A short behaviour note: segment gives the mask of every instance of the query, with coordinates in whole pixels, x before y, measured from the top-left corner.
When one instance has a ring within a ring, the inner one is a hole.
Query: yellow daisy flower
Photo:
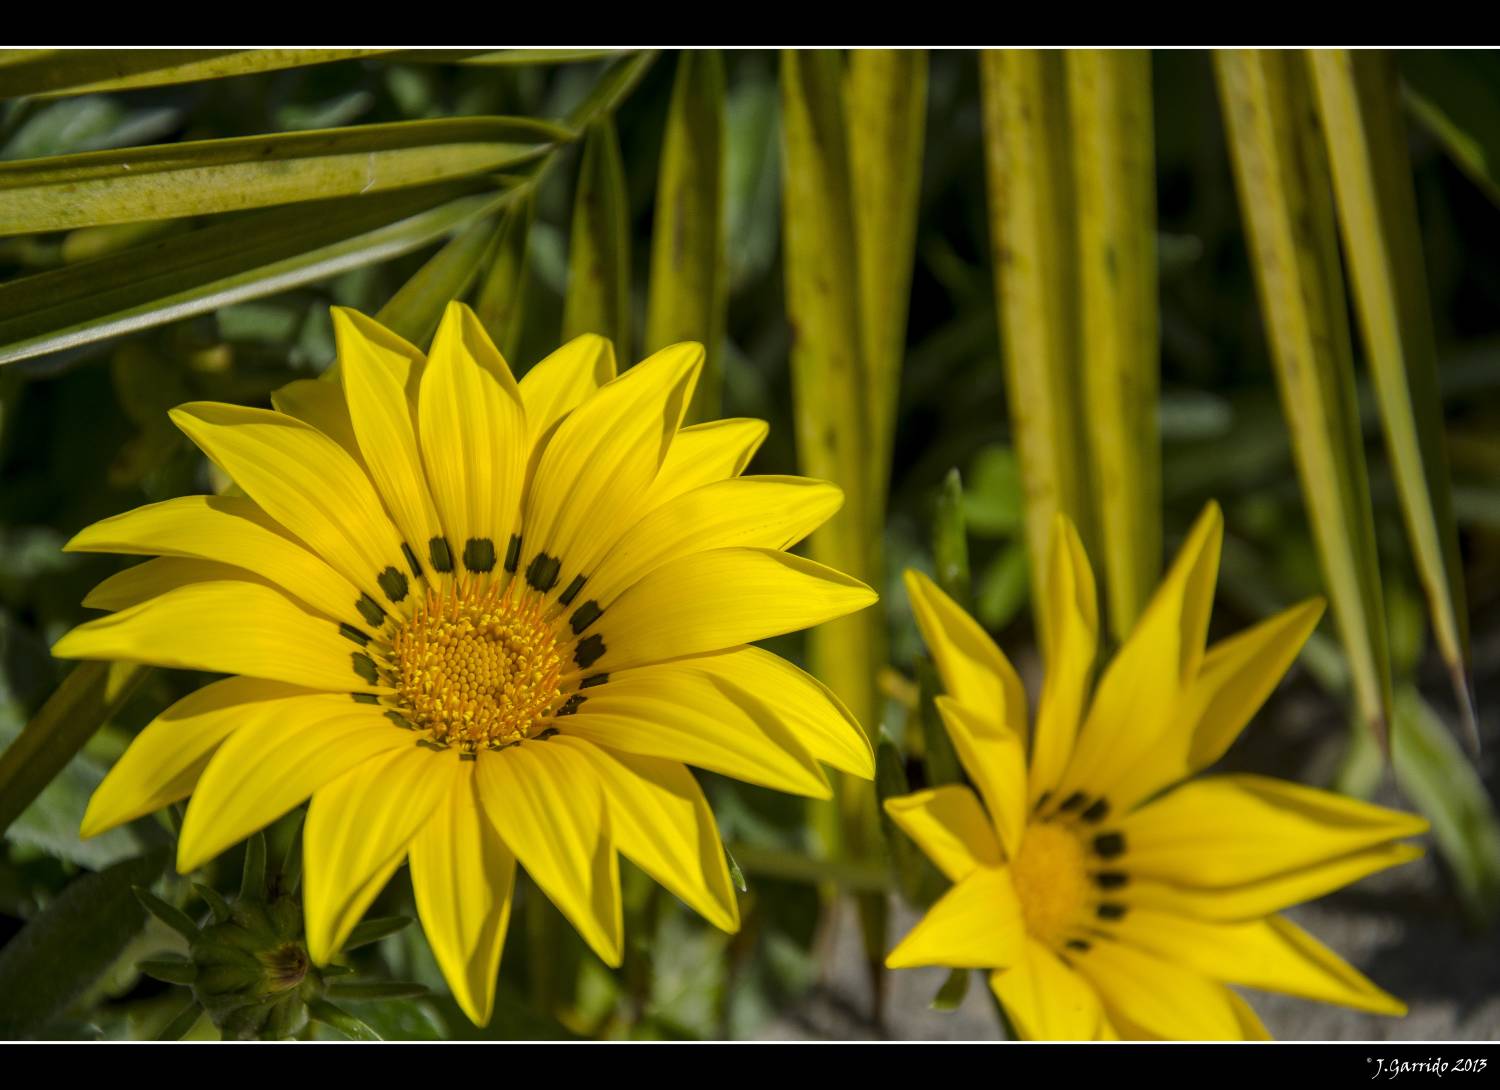
[[[925,576],[909,571],[905,579],[916,617],[946,690],[936,706],[977,794],[954,784],[887,800],[886,811],[954,884],[886,959],[891,968],[933,965],[991,970],[990,985],[1019,1034],[1030,1039],[1265,1039],[1264,1026],[1227,982],[1397,1016],[1406,1008],[1277,912],[1421,854],[1399,840],[1427,830],[1421,818],[1264,776],[1235,774],[1189,778],[1222,756],[1290,666],[1323,612],[1322,600],[1308,601],[1204,650],[1222,537],[1221,512],[1209,505],[1135,628],[1088,696],[1099,635],[1094,578],[1074,527],[1060,516],[1053,532],[1046,594],[1054,623],[1034,731],[1029,733],[1025,692],[1013,668],[980,626]]]
[[[101,521],[72,539],[69,549],[158,556],[104,581],[84,603],[114,612],[73,629],[53,649],[59,657],[122,660],[230,674],[176,703],[143,730],[91,799],[81,832],[90,837],[189,795],[176,866],[188,873],[311,797],[304,833],[306,936],[313,961],[327,962],[399,865],[408,859],[419,914],[439,965],[465,1013],[488,1022],[518,862],[607,964],[620,964],[623,935],[617,849],[718,927],[734,931],[739,915],[714,818],[688,765],[813,798],[831,794],[821,763],[870,779],[874,760],[861,728],[821,683],[751,643],[865,608],[876,595],[862,583],[785,551],[832,515],[843,499],[834,485],[795,477],[739,476],[768,430],[760,420],[730,420],[680,427],[704,354],[694,343],[668,347],[616,378],[612,346],[599,336],[579,336],[516,381],[472,311],[451,304],[426,356],[366,316],[335,309],[339,382],[299,381],[277,393],[274,411],[214,403],[183,404],[171,418],[237,485],[242,495],[178,497]]]

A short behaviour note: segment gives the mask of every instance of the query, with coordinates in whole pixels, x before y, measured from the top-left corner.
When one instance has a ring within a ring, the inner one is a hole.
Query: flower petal
[[[1123,942],[1096,941],[1086,953],[1077,956],[1076,969],[1091,983],[1103,1002],[1106,1016],[1122,1037],[1190,1041],[1241,1040],[1247,1031],[1240,1010],[1230,998],[1232,994],[1223,985],[1185,967],[1159,958]]]
[[[1005,859],[990,821],[973,792],[964,785],[947,785],[907,795],[885,799],[884,809],[895,824],[913,840],[946,877],[957,883],[979,867],[1000,867]]]
[[[298,380],[286,384],[271,393],[271,402],[276,411],[298,420],[312,427],[338,444],[361,468],[365,468],[362,455],[341,385],[325,373],[323,378]]]
[[[526,497],[520,568],[532,590],[540,594],[564,591],[578,575],[587,576],[603,554],[642,512],[641,500],[658,471],[680,423],[704,357],[701,345],[677,345],[654,354],[600,389],[563,419],[540,457]]]
[[[1088,1041],[1100,1038],[1104,1020],[1099,998],[1090,983],[1062,961],[1042,943],[1028,937],[1023,953],[1011,967],[995,971],[990,976],[990,986],[1021,1037],[1033,1041]]]
[[[604,790],[611,831],[619,850],[716,927],[731,933],[739,929],[738,904],[727,867],[724,847],[711,809],[694,775],[680,763],[605,749],[580,738],[561,735],[555,743],[584,755],[598,774]]]
[[[748,418],[728,418],[681,428],[672,440],[666,456],[642,503],[642,509],[649,510],[681,494],[708,483],[740,476],[768,435],[769,427],[765,421]]]
[[[111,611],[118,611],[134,606],[183,587],[206,582],[238,581],[275,589],[270,582],[240,568],[216,561],[173,557],[162,557],[148,560],[124,569],[108,577],[92,588],[81,604],[86,608]]]
[[[512,536],[520,533],[519,514],[528,452],[527,423],[519,389],[507,365],[472,311],[461,303],[451,303],[438,329],[422,379],[419,402],[419,437],[427,482],[442,522],[451,568],[498,575]]]
[[[996,728],[1007,727],[1024,741],[1029,732],[1025,691],[1013,667],[979,624],[922,572],[907,570],[904,580],[915,618],[929,652],[937,668],[947,695]]]
[[[1060,513],[1053,524],[1047,593],[1052,621],[1045,657],[1046,670],[1032,743],[1029,802],[1035,804],[1043,793],[1056,789],[1068,764],[1087,703],[1091,675],[1098,642],[1099,620],[1094,576],[1082,544],[1071,521]]]
[[[755,694],[714,671],[711,657],[631,670],[609,676],[608,682],[581,690],[576,713],[554,719],[553,725],[562,733],[581,737],[615,751],[682,762],[774,789],[817,798],[828,798],[832,789],[818,764],[793,732]]]
[[[1019,901],[1008,869],[987,867],[975,870],[949,890],[886,957],[886,967],[894,969],[936,965],[958,968],[1000,968],[1012,965],[1023,956],[1027,941]]]
[[[576,337],[531,367],[519,382],[519,389],[524,403],[529,435],[528,447],[533,457],[545,446],[558,423],[599,388],[617,378],[617,367],[614,347],[608,339],[596,334],[584,334]]]
[[[481,802],[521,865],[605,963],[616,968],[622,960],[623,924],[617,857],[600,779],[587,760],[573,749],[544,742],[527,742],[501,750],[479,752],[476,781]]]
[[[304,831],[306,937],[310,957],[321,966],[339,952],[354,926],[406,856],[410,843],[436,810],[459,785],[462,762],[453,751],[435,752],[409,743],[401,748],[360,764],[318,789],[310,803]]]
[[[258,716],[278,715],[291,704],[313,694],[310,690],[253,678],[231,677],[212,683],[181,698],[150,722],[134,739],[91,796],[82,821],[79,836],[88,839],[188,796],[217,748],[230,734]]]
[[[374,599],[397,604],[407,600],[406,562],[402,553],[400,536],[389,520],[365,471],[335,442],[306,424],[278,413],[218,403],[197,402],[171,410],[172,420],[270,516]]]
[[[244,580],[192,583],[73,629],[54,645],[52,654],[62,658],[111,659],[170,667],[240,674],[335,692],[381,691],[373,661],[353,638],[345,638],[333,622],[309,612],[272,587]]]
[[[377,707],[357,704],[335,694],[315,694],[288,701],[257,705],[247,709],[240,727],[218,748],[199,779],[186,813],[178,843],[178,870],[190,872],[295,807],[326,784],[363,763],[394,751],[414,748],[414,735],[391,724]]]
[[[860,582],[830,568],[790,554],[768,549],[726,548],[688,555],[662,566],[637,582],[597,619],[581,629],[575,620],[573,661],[580,671],[610,671],[728,648],[804,628],[865,608],[876,600],[876,593]]]
[[[475,781],[476,761],[461,761],[456,783],[409,845],[410,874],[419,916],[436,960],[460,1008],[477,1026],[487,1025],[492,1016],[500,960],[512,907],[516,860],[479,803]]]
[[[100,521],[78,533],[64,548],[71,552],[102,552],[167,556],[216,561],[237,566],[273,583],[312,608],[340,621],[361,622],[357,604],[361,592],[347,579],[290,536],[251,500],[239,496],[184,496],[142,507]]]
[[[964,768],[982,796],[996,832],[1009,858],[1014,858],[1019,848],[1028,813],[1026,756],[1022,739],[1009,730],[994,728],[967,707],[948,696],[939,696],[935,703]]]

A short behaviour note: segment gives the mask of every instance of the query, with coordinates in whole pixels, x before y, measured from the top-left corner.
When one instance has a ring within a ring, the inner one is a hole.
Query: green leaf
[[[1150,54],[1141,50],[1076,50],[1066,53],[1077,218],[1084,421],[1093,472],[1092,488],[1104,570],[1110,628],[1117,640],[1125,639],[1155,588],[1161,565],[1161,446],[1157,426],[1159,374],[1156,231]]]
[[[0,951],[0,1038],[33,1038],[59,1016],[114,964],[145,923],[145,914],[133,895],[133,887],[154,881],[166,864],[167,852],[161,851],[119,863],[101,872],[82,875],[67,886],[41,913],[31,919]]]
[[[568,115],[565,124],[576,133],[581,133],[596,120],[610,117],[639,84],[657,57],[655,50],[624,55],[600,77],[586,97]]]
[[[428,990],[424,985],[409,982],[367,979],[355,980],[337,979],[327,984],[326,993],[331,1000],[354,1001],[416,998],[426,995]]]
[[[303,132],[178,143],[0,163],[0,235],[238,211],[271,205],[376,193],[502,170],[536,159],[557,143],[571,139],[567,130],[525,118],[479,117],[409,121]]]
[[[1062,54],[1033,50],[986,51],[981,57],[982,97],[991,239],[1011,430],[1025,485],[1025,522],[1032,587],[1047,586],[1048,538],[1055,513],[1060,511],[1072,518],[1091,556],[1095,555],[1085,458],[1078,457],[1082,442],[1081,376],[1076,343],[1077,321],[1075,213],[1066,114],[1066,81]],[[1031,595],[1041,648],[1050,646],[1046,594]]]
[[[482,260],[490,247],[496,230],[496,218],[492,215],[480,219],[466,227],[448,242],[403,285],[377,313],[376,320],[411,343],[420,346],[427,344],[435,330],[449,302],[463,296],[479,272]]]
[[[715,51],[685,51],[681,52],[663,140],[654,217],[645,341],[646,353],[686,340],[703,343],[707,355],[689,411],[690,423],[721,416],[723,351],[727,293],[724,222],[724,147],[725,79],[722,57]]]
[[[476,314],[503,356],[514,364],[519,347],[526,311],[527,259],[529,237],[535,209],[533,191],[528,189],[518,194],[507,206],[491,249],[483,262],[484,271],[475,302]]]
[[[1405,129],[1400,112],[1396,73],[1391,55],[1378,51],[1320,50],[1310,56],[1330,159],[1338,211],[1362,331],[1381,410],[1380,415],[1412,551],[1426,596],[1436,641],[1446,664],[1462,714],[1466,745],[1477,754],[1479,742],[1469,679],[1469,638],[1462,563],[1453,511],[1438,384],[1437,355]]]
[[[1215,54],[1222,103],[1267,334],[1303,494],[1335,620],[1350,661],[1356,704],[1376,739],[1386,748],[1391,712],[1391,677],[1372,512],[1358,413],[1329,174],[1304,58],[1298,52],[1222,51]]]
[[[156,1041],[177,1041],[183,1039],[196,1025],[204,1012],[194,999],[155,1036]]]
[[[933,532],[933,550],[938,585],[967,611],[972,608],[967,532],[964,514],[962,481],[957,468],[952,468],[945,477],[937,498]]]
[[[436,187],[350,201],[321,202],[238,217],[74,267],[34,275],[0,285],[0,364],[76,347],[218,309],[229,304],[274,294],[412,251],[495,209],[505,194],[473,193],[474,185]]]
[[[226,922],[230,917],[231,913],[230,906],[223,896],[210,886],[202,883],[194,882],[193,887],[200,897],[210,909],[214,923],[219,924]]]
[[[882,726],[877,746],[876,793],[884,841],[898,890],[909,904],[920,907],[931,902],[935,893],[941,886],[940,878],[917,845],[897,827],[884,810],[885,800],[909,794],[911,789],[907,777],[902,753]]]
[[[348,951],[377,942],[404,929],[412,923],[411,918],[400,916],[370,918],[363,920],[353,928],[342,949]]]
[[[930,659],[924,655],[915,660],[918,687],[918,713],[923,743],[923,757],[928,787],[964,783],[964,776],[958,757],[935,705],[935,698],[941,694],[941,682]]]
[[[0,97],[72,95],[94,92],[123,90],[216,79],[332,62],[390,52],[382,49],[144,50],[109,49],[101,50],[60,49],[54,50],[0,50]]]
[[[188,958],[177,956],[143,960],[137,964],[137,969],[143,974],[156,980],[171,984],[190,986],[196,978],[197,972],[195,964]]]
[[[957,1010],[961,1005],[968,991],[971,974],[969,969],[955,969],[950,974],[930,1004],[932,1010],[947,1013]]]
[[[723,845],[727,864],[732,883],[740,893],[748,892],[748,886],[743,871],[727,844]]]
[[[1000,631],[1012,622],[1026,604],[1029,593],[1027,550],[1024,541],[1017,540],[1004,547],[990,562],[979,579],[975,594],[976,616],[986,628],[992,631]]]
[[[318,999],[308,1003],[309,1014],[314,1019],[331,1027],[349,1039],[359,1041],[378,1041],[383,1040],[376,1031],[360,1019],[334,1005],[326,1000]]]
[[[970,471],[965,478],[964,516],[970,533],[986,537],[1008,537],[1018,532],[1024,526],[1024,498],[1019,462],[1012,447],[993,443],[979,450],[970,464]]]
[[[383,1040],[442,1040],[446,1038],[444,1028],[432,1011],[432,1003],[393,999],[389,1000],[369,1000],[360,1003],[359,1012],[361,1021]],[[321,1033],[318,1039],[325,1039]]]
[[[814,859],[801,852],[736,843],[732,848],[745,873],[783,881],[799,882],[814,885],[832,883],[854,893],[886,893],[890,890],[892,875],[883,865],[846,860]]]
[[[150,669],[123,663],[79,662],[0,757],[0,834],[4,832],[68,763],[105,721],[116,713],[148,673]]]
[[[242,868],[239,899],[245,901],[260,901],[267,897],[267,844],[264,830],[258,831],[245,842],[245,850]]]
[[[569,277],[563,317],[564,342],[584,333],[597,333],[611,340],[620,359],[633,358],[629,333],[629,215],[623,163],[613,123],[606,118],[591,125],[584,138],[582,162],[576,188],[569,245]]]
[[[1415,117],[1442,145],[1458,164],[1495,203],[1500,203],[1500,82],[1493,70],[1493,55],[1487,51],[1445,50],[1402,50],[1398,57],[1407,103]]]
[[[469,66],[520,66],[566,64],[587,62],[619,56],[628,56],[634,51],[613,49],[550,49],[539,48],[490,51],[458,59],[456,63]],[[454,63],[450,50],[423,54],[421,59]],[[403,60],[412,58],[403,54]]]
[[[137,885],[133,892],[142,906],[162,923],[176,931],[190,944],[196,941],[202,936],[196,923],[181,910],[165,901],[143,886]]]

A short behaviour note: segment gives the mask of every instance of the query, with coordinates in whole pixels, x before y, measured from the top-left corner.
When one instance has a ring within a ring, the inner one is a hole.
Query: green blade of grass
[[[1073,162],[1078,204],[1078,239],[1085,429],[1092,461],[1096,523],[1100,531],[1110,627],[1117,640],[1125,639],[1156,586],[1161,560],[1161,448],[1156,417],[1159,382],[1157,268],[1150,56],[1142,51],[1079,50],[1067,55]]]
[[[569,130],[531,119],[483,117],[411,121],[264,136],[198,141],[0,163],[0,235],[47,231],[236,211],[279,204],[370,194],[500,170],[536,159],[552,147],[571,138]]]
[[[1304,496],[1332,609],[1352,669],[1354,696],[1363,719],[1387,753],[1392,701],[1388,643],[1368,484],[1356,404],[1352,361],[1327,164],[1303,55],[1265,51],[1224,51],[1214,54],[1221,98],[1272,359]]]
[[[0,50],[0,98],[27,96],[52,97],[134,89],[210,80],[328,63],[391,52],[385,49],[138,50],[116,49],[97,50],[59,49],[51,50]]]
[[[1010,422],[1020,462],[1025,494],[1026,532],[1033,588],[1047,586],[1048,536],[1055,512],[1062,511],[1074,521],[1087,545],[1093,541],[1084,457],[1078,457],[1082,441],[1079,367],[1077,363],[1074,210],[1071,199],[1072,179],[1065,113],[1066,85],[1062,55],[1034,50],[1000,50],[981,54],[982,95],[991,236]],[[1031,600],[1043,648],[1048,645],[1047,595],[1034,593]]]
[[[644,347],[647,353],[680,341],[699,341],[705,345],[706,357],[688,414],[694,422],[721,416],[723,351],[727,291],[724,220],[724,147],[725,79],[723,60],[716,51],[681,53],[662,148],[652,241],[649,294]]]
[[[618,358],[633,359],[630,335],[628,196],[619,144],[612,121],[606,118],[591,125],[584,138],[582,160],[575,195],[570,236],[569,275],[563,315],[563,340],[586,333],[597,333],[613,341]]]
[[[1469,677],[1469,638],[1462,566],[1453,511],[1438,384],[1437,357],[1415,199],[1393,60],[1383,51],[1315,51],[1309,56],[1329,152],[1338,211],[1360,323],[1380,405],[1380,414],[1414,559],[1425,591],[1436,641],[1447,666],[1462,713],[1466,745],[1477,752],[1478,738]]]

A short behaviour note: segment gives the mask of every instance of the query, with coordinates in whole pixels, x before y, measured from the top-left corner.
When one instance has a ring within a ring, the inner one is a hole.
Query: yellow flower
[[[697,344],[668,347],[616,378],[612,347],[600,337],[583,335],[540,362],[518,383],[468,307],[450,304],[428,357],[360,313],[335,309],[339,382],[293,382],[274,398],[278,411],[194,402],[171,417],[244,494],[182,497],[109,518],[79,533],[68,548],[158,556],[102,583],[84,603],[115,612],[70,631],[53,649],[62,658],[118,659],[234,675],[188,695],[146,727],[93,796],[82,827],[88,837],[189,795],[176,864],[187,873],[311,797],[304,834],[307,943],[316,963],[328,961],[398,866],[408,858],[419,915],[457,1002],[476,1023],[488,1022],[518,862],[607,964],[620,964],[623,935],[617,849],[717,926],[734,931],[739,916],[714,818],[687,764],[800,795],[830,795],[820,762],[869,779],[874,761],[863,731],[822,684],[750,642],[817,624],[869,605],[876,595],[857,581],[784,551],[829,518],[843,498],[833,485],[796,477],[739,477],[767,430],[760,420],[726,420],[680,428],[704,354]]]
[[[1017,1031],[1027,1039],[1262,1039],[1268,1035],[1252,1010],[1226,982],[1398,1016],[1406,1008],[1277,912],[1421,854],[1398,840],[1426,830],[1420,818],[1260,775],[1215,775],[1184,782],[1222,755],[1288,669],[1323,611],[1320,599],[1301,604],[1204,650],[1222,537],[1221,512],[1211,504],[1195,525],[1161,586],[1088,700],[1098,634],[1095,586],[1087,558],[1072,525],[1059,516],[1052,535],[1047,593],[1053,628],[1034,731],[1029,733],[1025,695],[1015,671],[978,624],[922,574],[907,572],[910,600],[947,692],[936,703],[978,797],[965,786],[945,786],[886,801],[888,813],[954,884],[886,959],[891,968],[934,965],[991,970],[990,984]]]

